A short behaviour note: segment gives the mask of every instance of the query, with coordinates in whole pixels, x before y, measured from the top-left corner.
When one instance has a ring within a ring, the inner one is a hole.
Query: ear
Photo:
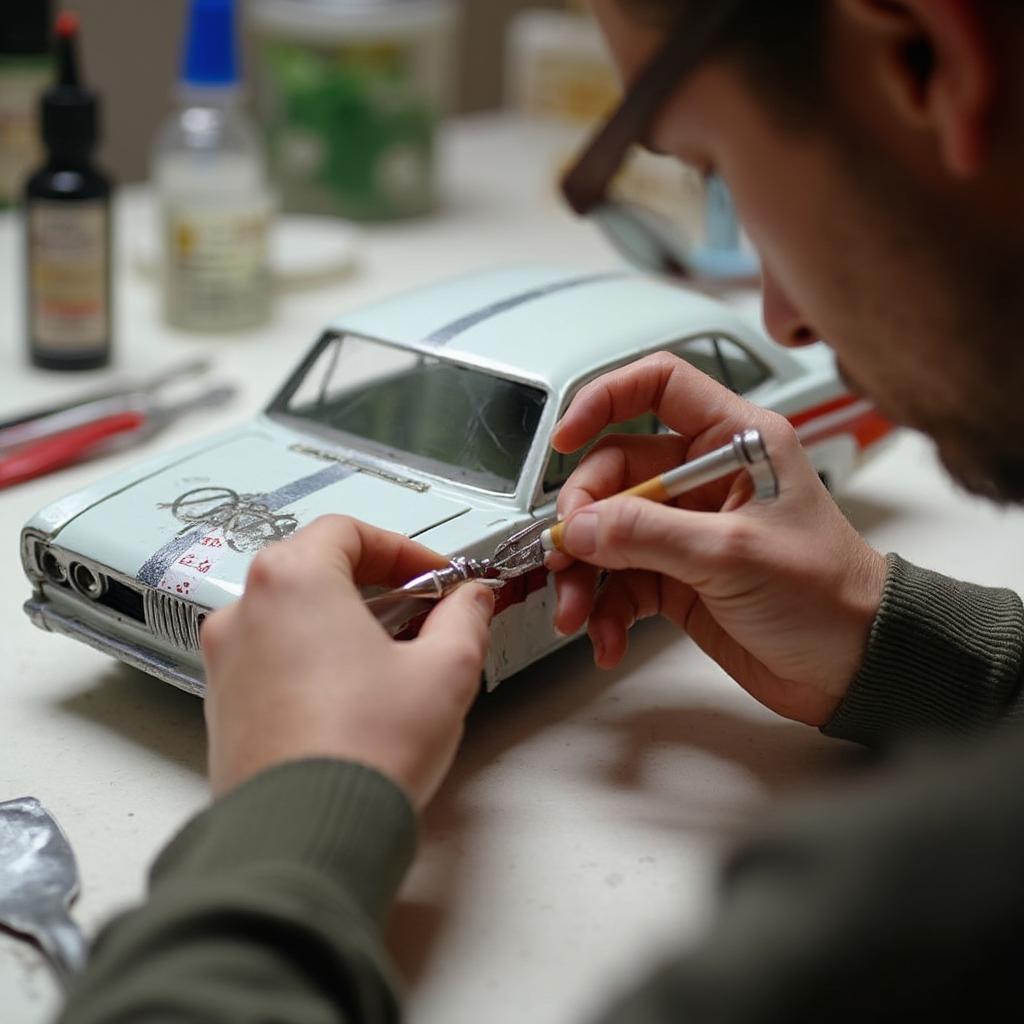
[[[989,143],[988,124],[995,88],[994,56],[987,26],[978,11],[980,5],[970,0],[839,0],[841,11],[868,39],[877,58],[871,63],[881,75],[882,87],[891,98],[897,115],[907,120],[916,129],[934,134],[944,164],[951,175],[967,179],[978,173],[984,163]]]

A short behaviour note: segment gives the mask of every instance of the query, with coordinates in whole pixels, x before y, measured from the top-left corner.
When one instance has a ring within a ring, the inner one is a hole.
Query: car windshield
[[[269,411],[296,417],[337,434],[339,443],[404,465],[417,467],[461,484],[506,494],[515,490],[547,397],[541,389],[434,357],[348,335],[327,338],[311,360],[293,379]]]

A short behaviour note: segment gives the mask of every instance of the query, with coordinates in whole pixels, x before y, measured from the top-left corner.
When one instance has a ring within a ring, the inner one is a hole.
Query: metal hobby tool
[[[400,634],[411,621],[428,610],[432,604],[442,599],[466,582],[480,582],[496,588],[501,586],[505,580],[493,568],[490,560],[478,560],[463,558],[455,558],[446,567],[428,572],[409,581],[401,587],[367,599],[366,605],[392,636]]]
[[[541,567],[549,551],[561,550],[565,524],[545,518],[508,538],[497,547],[492,557],[483,559],[456,558],[446,567],[419,576],[399,588],[366,600],[367,606],[393,636],[400,633],[413,619],[429,610],[430,604],[443,598],[466,582],[477,582],[497,588],[509,580]],[[757,429],[749,429],[735,435],[729,444],[619,493],[641,497],[662,503],[741,470],[748,471],[754,486],[756,501],[773,500],[778,494],[778,481],[761,434]]]
[[[168,400],[161,392],[183,380],[188,386],[190,378],[205,371],[208,363],[197,360],[172,369],[132,387],[93,395],[67,405],[44,409],[0,424],[0,489],[35,478],[105,451],[136,445],[152,436],[173,420],[195,410],[219,406],[234,397],[235,387],[228,385],[215,385]]]

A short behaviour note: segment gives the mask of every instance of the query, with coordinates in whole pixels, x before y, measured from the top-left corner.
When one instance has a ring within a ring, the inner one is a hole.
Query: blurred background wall
[[[109,127],[100,157],[122,182],[146,177],[148,156],[156,126],[167,111],[175,77],[187,0],[61,0],[60,6],[78,11],[82,18],[85,69],[91,83],[102,93],[106,109],[105,124]],[[499,105],[502,96],[504,32],[513,13],[525,7],[565,8],[565,0],[461,0],[461,26],[455,78],[455,110],[465,112],[484,110]]]

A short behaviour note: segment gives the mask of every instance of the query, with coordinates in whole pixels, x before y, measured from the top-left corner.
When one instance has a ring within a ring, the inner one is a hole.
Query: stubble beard
[[[889,382],[876,366],[863,369],[887,395],[879,395],[883,413],[933,439],[944,468],[961,489],[999,504],[1024,504],[1024,344],[1018,336],[1024,331],[1024,292],[1019,285],[1019,255],[1007,241],[963,219],[942,216],[912,184],[876,164],[872,168],[850,149],[842,146],[848,193],[860,216],[849,240],[850,250],[875,270],[864,283],[876,299],[870,311],[874,323],[861,321],[853,330],[888,335],[889,353],[898,353]],[[875,360],[884,358],[885,347],[873,346]],[[917,354],[915,359],[900,358],[908,347]],[[860,369],[854,364],[851,381],[856,387]],[[894,268],[879,279],[879,267]],[[852,345],[850,362],[858,363]],[[870,400],[872,386],[863,388]]]
[[[938,444],[938,453],[943,466],[957,484],[969,493],[986,499],[1000,505],[1024,504],[1024,444],[1013,445],[1008,442],[1012,439],[1024,439],[1019,428],[1010,427],[1001,439],[974,434],[959,438],[956,442]]]

